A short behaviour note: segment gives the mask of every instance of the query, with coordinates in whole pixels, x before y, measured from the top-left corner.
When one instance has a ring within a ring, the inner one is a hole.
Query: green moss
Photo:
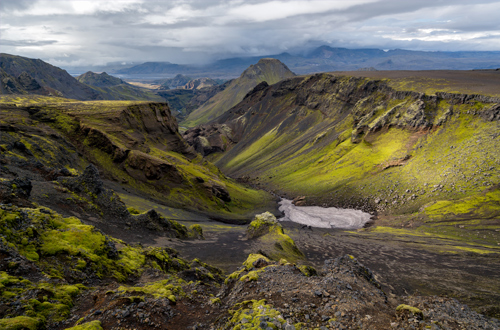
[[[39,318],[35,318],[26,316],[16,316],[18,317],[0,319],[0,328],[6,330],[35,330],[42,329],[44,324],[43,320]]]
[[[67,318],[70,314],[70,307],[67,305],[59,303],[41,302],[35,299],[30,299],[28,305],[24,308],[26,308],[26,313],[28,316],[39,317],[49,320],[52,322],[58,322],[63,320]]]
[[[496,190],[454,201],[446,200],[448,201],[438,201],[429,206],[425,207],[425,213],[432,219],[438,219],[440,220],[459,217],[464,215],[468,215],[473,218],[481,218],[494,216],[500,213],[500,190]]]
[[[422,311],[419,309],[418,308],[403,304],[401,304],[396,308],[396,312],[402,312],[407,311],[414,315],[418,315],[422,317],[423,315]]]
[[[187,234],[191,237],[202,239],[204,239],[203,230],[201,226],[197,224],[196,224],[189,226],[189,234]]]
[[[140,211],[133,207],[128,207],[127,210],[128,210],[130,214],[135,215],[143,213],[143,212]]]
[[[243,264],[244,265],[246,270],[249,270],[255,267],[253,265],[257,260],[261,259],[263,259],[267,262],[270,262],[270,260],[266,257],[260,254],[250,254],[247,258]]]
[[[211,300],[210,298],[210,303],[213,305],[218,305],[222,304],[221,299],[219,298],[212,298]]]
[[[66,328],[66,330],[103,330],[102,326],[101,328],[101,323],[99,320],[95,320],[95,321],[88,322],[80,325],[76,325],[76,326],[70,328]]]
[[[252,300],[239,303],[229,310],[229,312],[232,316],[226,325],[227,328],[238,329],[259,329],[263,317],[268,318],[266,319],[270,320],[277,321],[284,325],[285,321],[280,312],[272,308],[272,306],[266,304],[266,300]],[[267,322],[269,327],[273,328],[276,326],[270,321]]]
[[[299,270],[306,276],[313,276],[317,275],[317,273],[316,269],[310,266],[305,265],[302,265],[298,266]]]
[[[156,298],[166,298],[173,302],[176,302],[176,296],[185,296],[185,293],[180,285],[178,280],[174,280],[174,283],[177,283],[177,285],[171,284],[172,280],[162,280],[160,281],[154,282],[146,284],[140,287],[129,287],[123,286],[119,287],[118,291],[123,291],[133,293],[141,293],[151,295]]]
[[[240,278],[240,281],[245,282],[254,281],[258,280],[259,276],[258,274],[263,270],[257,270],[255,271],[251,271],[249,272],[245,275]]]

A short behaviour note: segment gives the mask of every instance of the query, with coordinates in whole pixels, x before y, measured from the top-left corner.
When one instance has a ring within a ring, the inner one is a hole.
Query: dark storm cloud
[[[231,0],[152,1],[138,0],[94,1],[9,1],[1,0],[0,27],[2,51],[22,55],[56,60],[60,65],[101,64],[117,61],[169,61],[179,63],[207,61],[216,58],[246,55],[261,55],[302,50],[306,47],[326,45],[353,48],[372,47],[379,48],[403,48],[417,50],[500,50],[500,23],[496,17],[500,11],[500,1],[430,0],[411,1],[391,0],[354,0],[350,1],[294,0],[253,1]]]

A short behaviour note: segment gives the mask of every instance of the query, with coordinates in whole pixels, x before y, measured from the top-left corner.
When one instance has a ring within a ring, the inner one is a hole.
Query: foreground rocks
[[[325,261],[322,271],[304,264],[289,263],[286,259],[273,259],[261,254],[251,254],[239,269],[226,277],[220,270],[197,259],[190,261],[182,259],[174,249],[134,246],[103,234],[92,226],[84,225],[74,217],[65,218],[48,208],[21,208],[11,205],[0,205],[0,325],[1,329],[66,329],[77,326],[86,329],[244,329],[248,328],[283,329],[498,329],[500,322],[481,315],[452,299],[433,297],[389,297],[371,271],[350,254]],[[278,236],[261,235],[257,239],[273,240],[283,234],[270,214],[265,213],[254,219],[270,231],[277,230]]]
[[[233,273],[226,282],[218,296],[222,301],[221,309],[229,309],[229,313],[218,326],[225,329],[243,329],[253,327],[280,329],[447,329],[497,329],[500,325],[498,320],[487,318],[470,310],[467,306],[462,305],[455,300],[435,297],[406,297],[390,298],[381,289],[370,270],[358,262],[353,256],[347,255],[331,260],[326,260],[323,270],[316,276],[306,276],[298,266],[283,261],[258,268],[261,258],[253,256],[254,263],[245,265],[236,277]]]

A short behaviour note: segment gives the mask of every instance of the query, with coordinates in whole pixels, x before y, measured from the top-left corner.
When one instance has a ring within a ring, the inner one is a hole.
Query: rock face
[[[212,79],[208,78],[204,77],[206,78],[199,78],[191,80],[184,85],[182,89],[196,90],[214,86],[218,85],[217,84],[217,82]]]
[[[232,80],[224,90],[214,96],[199,108],[192,112],[183,123],[184,126],[192,127],[196,125],[203,124],[214,119],[228,110],[242,100],[248,92],[261,82],[265,81],[269,84],[273,84],[283,79],[293,77],[294,73],[289,70],[285,65],[278,60],[274,59],[262,59],[256,64],[251,66],[243,72],[239,78]]]
[[[192,145],[197,152],[204,156],[218,152],[223,152],[232,147],[237,141],[234,140],[234,132],[228,125],[222,124],[210,124],[208,125],[202,125],[195,127],[197,128],[190,129],[183,133],[183,138],[191,145]]]

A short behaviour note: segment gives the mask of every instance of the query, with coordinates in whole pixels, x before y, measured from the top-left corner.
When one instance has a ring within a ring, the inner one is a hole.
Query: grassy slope
[[[165,110],[165,105],[157,104],[153,107],[149,102],[112,101],[73,102],[69,100],[40,97],[5,97],[1,99],[6,103],[39,107],[36,120],[31,121],[28,116],[24,119],[15,116],[9,119],[18,124],[22,121],[29,126],[36,127],[40,121],[51,122],[51,126],[62,133],[89,160],[99,165],[109,178],[122,183],[147,195],[175,207],[205,212],[220,217],[237,219],[244,218],[251,218],[254,210],[274,203],[272,197],[265,192],[245,187],[226,177],[213,165],[191,151],[179,135]],[[30,137],[18,136],[18,133],[10,132],[11,138],[21,140],[41,162],[53,167],[57,162],[50,151],[55,143],[56,155],[59,142],[35,135]],[[227,190],[231,198],[231,202],[225,202],[216,197],[210,189],[214,184]],[[172,168],[172,170],[162,170],[155,176],[145,177],[143,173],[150,170],[154,175],[156,168]],[[71,164],[58,164],[71,168],[85,166],[85,162],[78,163],[73,160]],[[124,154],[129,149],[129,158],[117,159],[117,155]],[[26,157],[20,154],[11,154],[15,157]],[[36,150],[41,149],[47,151],[41,153]],[[163,118],[163,125],[158,118]],[[141,169],[143,162],[147,164]],[[132,165],[132,156],[135,161]]]
[[[429,221],[426,211],[418,213],[441,199],[445,205],[473,205],[453,212],[464,215],[459,221],[470,221],[474,223],[467,234],[478,238],[490,247],[499,247],[500,235],[495,229],[500,225],[496,219],[500,213],[500,204],[496,198],[500,181],[500,128],[497,122],[485,121],[480,115],[493,105],[472,100],[464,103],[427,97],[422,107],[427,123],[424,127],[410,128],[403,124],[412,122],[418,98],[410,94],[399,98],[388,97],[388,93],[379,88],[373,93],[359,93],[371,83],[369,79],[340,78],[331,88],[335,91],[326,94],[324,87],[329,84],[330,76],[324,75],[317,79],[305,78],[299,83],[303,91],[288,92],[277,97],[256,95],[261,101],[254,103],[241,103],[241,109],[251,109],[237,120],[247,122],[242,139],[232,150],[222,155],[216,163],[224,172],[236,177],[249,176],[252,181],[284,195],[293,196],[306,195],[308,200],[316,204],[352,205],[378,211],[380,216],[403,215],[400,220],[385,221],[389,225],[412,224],[416,226],[427,223],[421,230],[432,233],[445,231],[457,224]],[[356,139],[352,138],[358,125],[366,125],[367,129],[381,126]],[[492,227],[485,235],[472,233],[473,228]],[[488,202],[469,203],[470,198],[477,201],[488,200]],[[487,189],[492,190],[491,195],[484,195]],[[301,95],[307,95],[306,99],[298,101]],[[458,236],[451,228],[449,235]],[[350,96],[349,104],[342,102]],[[418,216],[419,220],[407,221]],[[276,92],[279,86],[268,93]]]
[[[188,127],[193,127],[197,125],[202,124],[214,119],[235,105],[243,99],[245,95],[261,82],[265,81],[269,84],[273,84],[283,79],[291,77],[295,75],[285,67],[282,63],[277,60],[263,59],[243,72],[239,78],[232,81],[227,88],[210,99],[203,105],[191,113],[182,125]]]

